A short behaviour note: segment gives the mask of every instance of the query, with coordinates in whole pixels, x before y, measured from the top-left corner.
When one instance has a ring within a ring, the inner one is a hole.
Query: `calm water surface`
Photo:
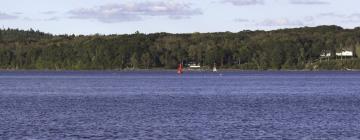
[[[267,139],[360,139],[360,72],[223,72],[221,76],[217,73],[189,73],[179,76],[172,72],[42,72],[21,71],[17,72],[0,72],[0,139]]]

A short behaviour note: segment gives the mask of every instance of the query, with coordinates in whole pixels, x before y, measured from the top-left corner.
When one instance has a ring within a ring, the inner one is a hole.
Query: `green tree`
[[[149,53],[148,52],[144,54],[143,54],[141,58],[142,63],[145,68],[148,69],[151,67],[152,60],[150,59],[152,59]]]
[[[133,54],[130,59],[132,68],[138,68],[138,59],[137,54]]]

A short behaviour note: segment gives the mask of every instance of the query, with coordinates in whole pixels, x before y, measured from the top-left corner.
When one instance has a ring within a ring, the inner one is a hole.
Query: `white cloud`
[[[262,21],[258,23],[258,25],[263,26],[302,26],[305,24],[302,21],[298,20],[290,20],[286,18],[282,18],[278,19],[267,19]]]
[[[311,22],[315,20],[316,19],[312,16],[306,16],[305,18],[304,16],[304,21],[307,22]]]
[[[249,22],[249,20],[247,19],[238,18],[233,21],[237,22]]]
[[[189,18],[195,15],[201,15],[202,11],[199,9],[195,9],[190,6],[192,5],[187,3],[165,2],[144,2],[142,3],[138,3],[116,4],[109,4],[91,8],[85,9],[86,8],[73,10],[69,12],[71,18],[84,19],[95,19],[100,21],[109,23],[114,22],[119,22],[134,21],[141,20],[145,17],[154,16],[166,16],[172,19],[176,19]]]
[[[339,14],[330,12],[328,13],[322,13],[317,15],[316,17],[319,19],[329,19],[335,21],[352,22],[359,22],[360,20],[360,13],[343,14]]]
[[[330,3],[325,1],[319,0],[290,0],[291,5],[292,4],[303,5],[319,5],[330,4]]]
[[[260,5],[264,4],[264,0],[224,0],[221,2],[226,3],[230,3],[237,6],[241,6],[256,5]]]
[[[19,16],[11,15],[6,13],[0,12],[0,20],[6,20],[13,19],[17,19],[18,17]]]
[[[43,14],[50,15],[58,13],[56,12],[58,11],[53,11],[49,10],[51,11],[45,11],[41,13]]]
[[[56,17],[52,17],[44,19],[44,21],[57,21],[61,18],[54,16]]]
[[[345,18],[346,16],[347,15],[333,13],[331,12],[327,13],[321,13],[318,15],[316,16],[319,18],[328,18],[326,17],[335,18]]]

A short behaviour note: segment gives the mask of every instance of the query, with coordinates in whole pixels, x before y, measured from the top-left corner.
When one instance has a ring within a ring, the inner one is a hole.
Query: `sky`
[[[27,30],[32,29],[54,34],[82,34],[86,35],[99,33],[100,34],[124,34],[133,33],[137,31],[144,33],[166,32],[173,33],[216,32],[237,32],[245,30],[269,30],[309,26],[311,27],[321,25],[337,25],[346,28],[352,28],[360,26],[360,0],[0,0],[0,28],[15,28]]]

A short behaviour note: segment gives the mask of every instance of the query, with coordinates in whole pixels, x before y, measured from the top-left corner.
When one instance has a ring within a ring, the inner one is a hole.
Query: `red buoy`
[[[180,63],[178,67],[177,72],[178,74],[182,74],[183,72],[183,67],[181,63]]]

